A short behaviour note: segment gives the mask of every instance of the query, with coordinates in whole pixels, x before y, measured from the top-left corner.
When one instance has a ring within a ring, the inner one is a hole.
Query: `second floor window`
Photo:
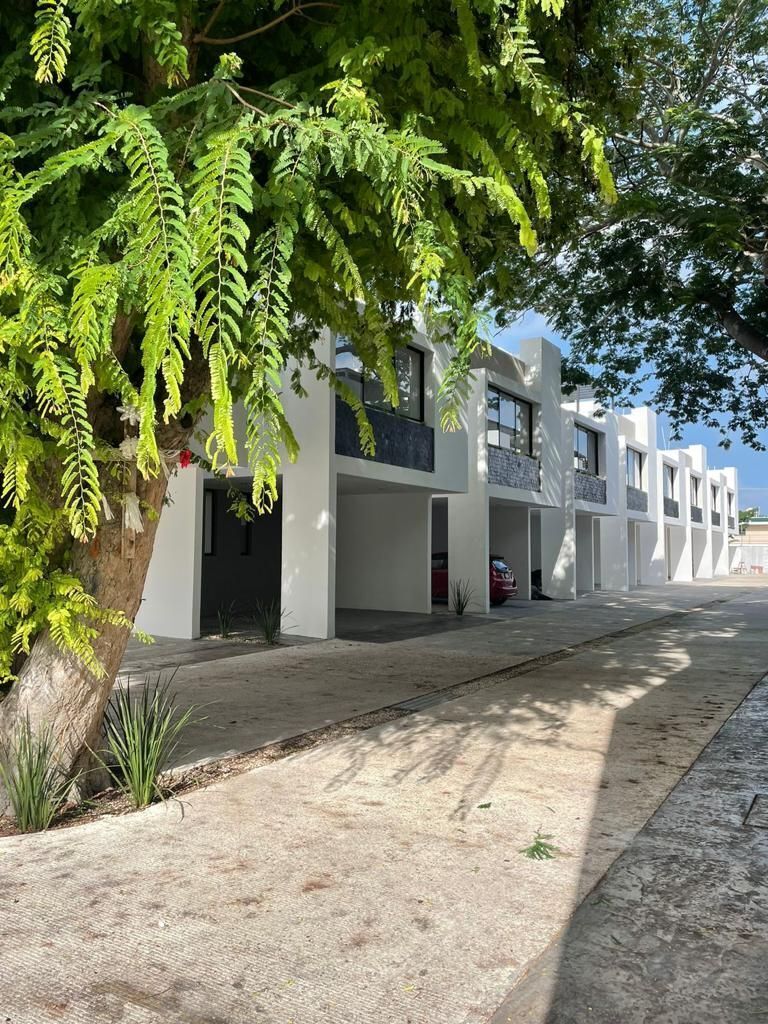
[[[398,387],[399,404],[395,407],[387,400],[382,382],[375,372],[365,369],[351,342],[343,336],[338,336],[336,343],[336,373],[366,405],[413,420],[422,421],[424,417],[424,353],[410,346],[396,350],[393,361]]]
[[[700,491],[701,479],[695,476],[691,476],[691,504],[696,507],[700,507]]]
[[[489,387],[487,397],[487,437],[489,445],[508,449],[523,455],[532,455],[532,405],[493,387]]]
[[[599,472],[599,461],[598,457],[599,439],[598,433],[580,425],[576,425],[574,441],[574,465],[576,469],[596,476]]]
[[[665,464],[663,466],[663,497],[673,500],[675,499],[675,468],[669,465]]]
[[[719,510],[719,489],[715,486],[711,486],[711,511],[717,513]]]
[[[643,486],[642,472],[643,466],[643,454],[637,450],[627,447],[627,485],[641,490]]]
[[[727,494],[727,511],[729,516],[733,517],[734,505],[734,495],[730,490]]]

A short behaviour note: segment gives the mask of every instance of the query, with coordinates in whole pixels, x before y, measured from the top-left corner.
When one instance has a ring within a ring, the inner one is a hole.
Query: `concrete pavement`
[[[730,600],[582,650],[566,660],[497,680],[484,689],[201,790],[176,803],[59,832],[0,841],[0,913],[4,939],[0,970],[0,1020],[10,1024],[323,1024],[327,1022],[393,1024],[486,1024],[529,967],[567,925],[570,914],[634,837],[768,665],[765,619],[768,590],[726,586],[709,590]],[[519,853],[540,829],[560,850],[554,861],[532,861]],[[525,643],[516,633],[503,650],[502,627],[486,658],[507,657]],[[619,628],[635,618],[629,599],[606,611]],[[550,631],[561,644],[574,624],[567,611]],[[377,669],[370,655],[356,654],[358,678]],[[668,601],[691,602],[681,588],[670,588]],[[470,630],[460,631],[464,657],[471,657]],[[693,1024],[685,1011],[657,1019]],[[436,647],[440,671],[452,654]]]

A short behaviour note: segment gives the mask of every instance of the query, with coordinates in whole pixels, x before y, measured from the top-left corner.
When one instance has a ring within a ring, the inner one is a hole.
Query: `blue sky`
[[[759,506],[764,514],[768,514],[768,452],[757,452],[743,444],[734,436],[731,447],[727,450],[719,447],[720,433],[704,426],[690,425],[684,428],[682,440],[674,442],[669,440],[670,432],[667,417],[663,416],[659,418],[660,433],[659,444],[668,447],[684,447],[691,444],[707,445],[710,468],[721,468],[727,465],[736,465],[739,476],[739,495],[740,507]],[[517,351],[519,342],[525,338],[544,336],[560,347],[564,352],[568,350],[568,342],[550,328],[545,319],[537,314],[528,312],[515,325],[500,332],[493,338],[494,344],[513,352]],[[768,446],[768,430],[761,433],[762,441]]]

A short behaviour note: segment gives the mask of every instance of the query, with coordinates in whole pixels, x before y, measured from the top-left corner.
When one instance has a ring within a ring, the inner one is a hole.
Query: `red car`
[[[506,563],[503,556],[491,554],[489,561],[489,577],[490,603],[497,606],[502,604],[509,598],[517,596],[518,588],[515,576]],[[446,552],[432,554],[432,600],[448,600],[448,557]]]

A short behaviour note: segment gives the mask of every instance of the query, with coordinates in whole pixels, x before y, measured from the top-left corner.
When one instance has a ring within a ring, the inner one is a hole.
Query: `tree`
[[[512,252],[502,278],[487,283],[499,298],[502,321],[531,306],[543,314],[572,342],[566,372],[573,383],[584,382],[585,369],[596,375],[600,396],[631,400],[642,391],[676,426],[697,421],[742,435],[745,442],[761,448],[757,432],[768,424],[768,44],[768,9],[762,0],[641,0],[630,5],[613,45],[627,53],[611,121],[608,153],[620,198],[612,208],[567,178],[553,192],[553,216],[533,262]]]
[[[470,359],[480,340],[474,276],[501,220],[515,224],[515,243],[532,252],[537,242],[531,219],[548,214],[548,178],[558,165],[582,163],[607,195],[611,187],[600,136],[579,99],[589,80],[582,67],[601,31],[602,5],[578,1],[570,16],[560,0],[361,0],[298,2],[211,0],[39,0],[19,0],[0,12],[0,179],[0,466],[4,511],[0,520],[0,675],[18,677],[0,708],[0,740],[28,716],[33,729],[52,728],[62,763],[68,770],[87,758],[138,607],[169,475],[209,409],[213,427],[205,441],[211,468],[223,474],[240,461],[232,420],[233,403],[243,401],[247,414],[246,456],[254,473],[254,507],[267,511],[275,497],[280,453],[299,454],[280,401],[281,375],[290,356],[336,389],[354,407],[365,447],[374,445],[363,408],[314,354],[321,325],[351,336],[366,365],[378,372],[393,404],[397,397],[391,358],[419,305],[437,336],[449,335],[457,351],[441,387],[442,425],[455,427]],[[547,75],[537,47],[560,55]],[[301,373],[290,384],[301,394]]]

